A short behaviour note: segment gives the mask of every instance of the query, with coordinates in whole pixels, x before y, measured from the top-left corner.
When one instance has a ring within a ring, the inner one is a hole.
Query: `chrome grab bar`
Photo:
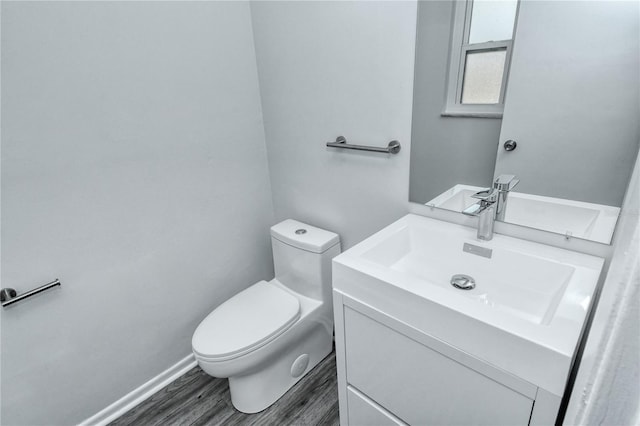
[[[11,288],[4,288],[0,290],[0,300],[2,307],[6,307],[18,302],[56,286],[61,286],[59,279],[55,279],[55,280],[36,288],[26,292],[18,295],[15,289]]]
[[[341,136],[338,136],[335,142],[327,142],[326,145],[328,147],[348,149],[366,151],[387,153],[396,154],[400,151],[401,147],[400,143],[396,139],[389,142],[387,147],[375,147],[363,145],[348,144],[345,137]]]

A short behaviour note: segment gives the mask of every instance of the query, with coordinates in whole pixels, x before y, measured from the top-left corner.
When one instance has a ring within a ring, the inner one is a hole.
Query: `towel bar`
[[[396,140],[390,141],[387,147],[375,147],[362,145],[348,144],[344,136],[337,137],[335,142],[327,142],[326,145],[328,147],[348,149],[366,151],[387,153],[396,154],[400,151],[401,147],[400,143]]]

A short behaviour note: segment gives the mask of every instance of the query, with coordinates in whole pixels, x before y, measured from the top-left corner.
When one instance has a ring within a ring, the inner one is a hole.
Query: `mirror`
[[[514,175],[520,180],[508,196],[504,221],[609,244],[638,153],[640,138],[639,120],[640,112],[639,7],[637,2],[580,1],[568,2],[520,0],[516,9],[506,1],[419,1],[416,51],[410,181],[410,201],[460,212],[477,202],[471,195],[483,189],[491,188],[500,175]],[[483,27],[503,35],[479,37],[474,29]],[[477,95],[465,94],[466,86],[480,88]]]

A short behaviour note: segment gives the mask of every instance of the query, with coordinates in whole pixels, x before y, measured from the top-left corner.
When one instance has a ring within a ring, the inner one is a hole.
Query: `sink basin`
[[[403,228],[364,253],[363,258],[417,281],[429,284],[450,293],[452,297],[464,297],[482,304],[489,308],[507,313],[538,324],[548,324],[553,316],[576,268],[568,265],[498,246],[492,249],[491,259],[464,252],[458,240],[451,239],[446,229],[430,229],[426,227],[415,226]],[[475,279],[476,287],[471,290],[460,290],[450,285],[450,279],[455,274],[465,274]]]
[[[564,234],[568,233],[574,237],[583,238],[603,243],[609,244],[616,224],[620,209],[617,207],[536,195],[512,191],[509,195],[505,220],[507,222],[558,233]],[[471,197],[474,193],[487,188],[459,184],[441,194],[427,203],[436,207],[460,212],[478,201]]]
[[[333,259],[333,280],[335,289],[365,302],[402,321],[420,325],[421,331],[560,396],[564,387],[604,261],[599,258],[497,234],[488,242],[475,240],[476,229],[410,214]],[[451,286],[451,277],[457,274],[464,274],[475,279],[475,289],[464,290]]]

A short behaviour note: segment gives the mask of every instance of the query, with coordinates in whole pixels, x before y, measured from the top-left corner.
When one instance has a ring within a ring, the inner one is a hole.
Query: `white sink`
[[[507,222],[563,234],[569,234],[574,237],[583,238],[603,243],[609,244],[616,224],[620,209],[616,207],[523,193],[512,191],[509,195],[505,220]],[[487,188],[458,184],[426,203],[437,207],[460,212],[478,201],[470,196]]]
[[[334,259],[333,283],[335,289],[355,298],[372,304],[400,320],[419,325],[422,331],[529,382],[561,396],[603,264],[603,259],[496,234],[491,242],[481,242],[475,239],[476,229],[409,214]],[[475,279],[476,287],[471,290],[458,289],[449,284],[453,274],[465,274]],[[491,259],[463,251],[465,244],[491,250]]]
[[[489,308],[520,317],[537,324],[548,324],[553,316],[574,272],[574,268],[568,265],[500,247],[493,248],[491,260],[464,252],[458,239],[451,239],[448,229],[429,229],[425,227],[415,226],[403,228],[393,235],[362,254],[363,258],[406,276],[438,287],[453,297],[464,297],[482,304]],[[462,291],[453,287],[449,282],[453,274],[464,274],[476,279],[476,288],[466,291]]]

